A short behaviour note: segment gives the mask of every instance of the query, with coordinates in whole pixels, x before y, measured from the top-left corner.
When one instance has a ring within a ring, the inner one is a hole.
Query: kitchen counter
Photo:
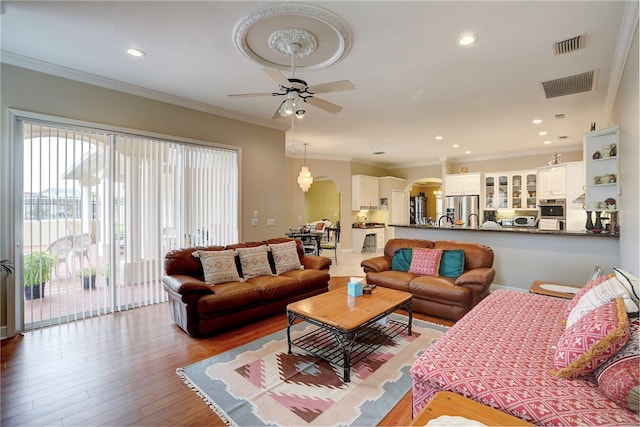
[[[493,284],[522,290],[526,292],[534,281],[543,281],[553,283],[584,284],[596,265],[600,266],[607,272],[612,272],[614,267],[620,267],[620,240],[617,236],[556,230],[539,230],[535,228],[514,227],[495,229],[460,227],[451,227],[441,228],[423,225],[402,225],[392,224],[395,238],[427,239],[432,241],[451,240],[481,243],[492,248],[495,256],[494,267],[496,274]]]
[[[619,235],[611,235],[607,233],[594,234],[583,231],[551,230],[540,230],[535,227],[513,227],[491,228],[478,228],[462,226],[444,227],[425,225],[409,224],[411,225],[390,224],[389,227],[398,227],[424,229],[431,229],[445,231],[457,231],[480,232],[503,233],[521,233],[543,235],[570,236],[587,237],[614,238],[619,238]]]
[[[379,224],[375,225],[364,225],[352,226],[352,228],[357,229],[362,229],[381,228],[385,228],[385,225],[383,224]]]

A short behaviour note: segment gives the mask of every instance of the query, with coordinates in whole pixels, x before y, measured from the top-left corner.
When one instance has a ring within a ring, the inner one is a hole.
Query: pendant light
[[[306,158],[306,154],[307,142],[304,145],[304,163],[298,176],[297,181],[299,185],[301,190],[306,193],[310,187],[313,182],[313,178],[307,165]],[[292,128],[291,126],[292,134],[292,141],[295,147],[294,121],[293,116],[292,117]]]
[[[313,182],[313,179],[310,172],[308,167],[306,164],[306,148],[307,144],[305,142],[304,155],[304,163],[298,176],[297,181],[300,187],[303,192],[308,192],[310,187]]]

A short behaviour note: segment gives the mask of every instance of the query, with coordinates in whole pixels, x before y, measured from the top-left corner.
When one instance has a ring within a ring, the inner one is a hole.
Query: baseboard
[[[523,293],[528,293],[528,289],[525,289],[507,286],[503,285],[493,284],[490,287],[490,291],[494,291],[500,289],[505,289]]]

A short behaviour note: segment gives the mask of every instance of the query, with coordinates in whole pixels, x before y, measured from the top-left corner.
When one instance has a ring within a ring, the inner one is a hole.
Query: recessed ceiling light
[[[127,51],[127,52],[130,56],[137,57],[142,57],[146,56],[146,53],[140,49],[134,48],[129,48]]]
[[[541,131],[537,134],[540,136],[544,136],[548,134],[548,132],[546,131]]]
[[[546,145],[552,144],[552,141],[548,140],[546,140],[542,143]]]
[[[435,139],[438,140],[442,140],[443,138],[443,136],[442,135],[439,135],[435,136]]]
[[[534,124],[540,124],[544,121],[541,119],[535,119],[531,122]]]
[[[454,144],[453,143],[452,148],[458,148],[459,146],[459,144]]]
[[[469,150],[465,151],[465,154],[469,154],[473,153]]]
[[[474,44],[477,40],[478,39],[476,35],[468,33],[469,34],[464,34],[458,39],[458,43],[463,46],[468,46]]]

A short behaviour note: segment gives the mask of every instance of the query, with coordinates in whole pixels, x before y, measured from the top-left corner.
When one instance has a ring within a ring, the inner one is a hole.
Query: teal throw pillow
[[[452,278],[456,278],[460,276],[464,271],[464,265],[465,261],[464,256],[464,250],[444,250],[440,263],[439,275]]]
[[[391,270],[408,272],[412,261],[412,248],[401,248],[395,252],[394,257],[393,255],[392,261]]]

